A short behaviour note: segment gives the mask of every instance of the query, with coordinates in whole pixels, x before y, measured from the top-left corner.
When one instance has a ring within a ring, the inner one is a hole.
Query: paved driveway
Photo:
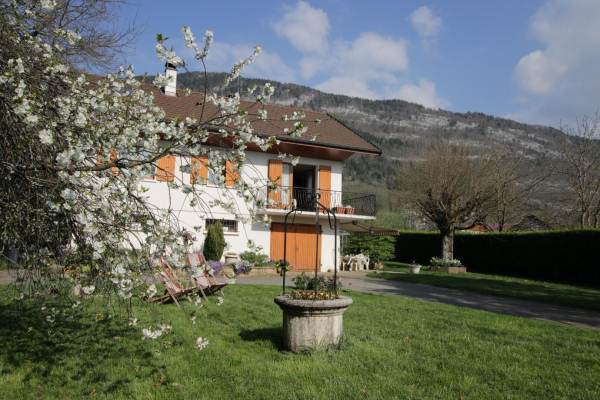
[[[427,301],[432,301],[441,303],[530,318],[563,323],[600,330],[600,313],[592,311],[525,300],[481,294],[453,289],[367,277],[365,273],[355,272],[345,272],[340,275],[344,288],[363,292],[390,295],[401,295]],[[242,284],[275,285],[281,285],[283,280],[278,276],[264,276],[252,277],[244,276],[237,279],[237,283]],[[290,278],[287,285],[291,285]]]

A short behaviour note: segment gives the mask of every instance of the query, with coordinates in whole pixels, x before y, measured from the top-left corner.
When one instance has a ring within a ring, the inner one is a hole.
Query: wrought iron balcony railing
[[[301,211],[316,211],[316,206],[315,197],[318,196],[318,201],[326,207],[335,210],[336,214],[351,214],[365,216],[375,216],[376,212],[376,196],[372,194],[357,193],[338,191],[317,189],[296,187],[285,187],[279,186],[275,189],[265,187],[264,196],[264,207],[270,209],[291,209],[294,207]]]

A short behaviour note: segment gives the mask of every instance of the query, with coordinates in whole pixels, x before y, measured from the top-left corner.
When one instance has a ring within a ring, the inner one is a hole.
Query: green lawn
[[[350,293],[355,302],[345,314],[345,337],[340,349],[297,355],[279,350],[281,315],[272,298],[279,292],[276,287],[232,286],[226,289],[226,302],[220,307],[213,303],[204,307],[193,326],[174,305],[161,305],[135,309],[141,326],[158,319],[173,324],[173,333],[155,341],[141,341],[140,327],[132,328],[116,319],[104,319],[105,309],[91,303],[71,322],[59,317],[53,325],[46,322],[40,304],[30,301],[20,305],[6,287],[0,287],[0,396],[4,399],[60,399],[99,398],[122,399],[414,399],[540,399],[597,399],[600,391],[600,332],[579,328],[392,296]],[[201,351],[193,347],[197,336],[209,338],[210,345]],[[124,313],[123,308],[108,309],[113,314]],[[66,306],[58,301],[54,306],[59,310]],[[188,313],[193,305],[185,304]]]
[[[419,274],[410,274],[408,270],[408,264],[387,261],[383,272],[372,272],[369,276],[393,280],[437,286],[494,295],[512,297],[574,307],[584,308],[600,312],[600,290],[569,285],[531,280],[520,278],[473,273],[453,274],[438,272],[432,272],[421,270]]]

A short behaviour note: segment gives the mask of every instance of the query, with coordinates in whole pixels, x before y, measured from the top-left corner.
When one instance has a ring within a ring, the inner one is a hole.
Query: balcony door
[[[315,173],[316,169],[314,165],[299,164],[293,167],[293,197],[296,201],[297,209],[306,211],[314,209],[314,201],[313,197],[315,192],[316,180]]]

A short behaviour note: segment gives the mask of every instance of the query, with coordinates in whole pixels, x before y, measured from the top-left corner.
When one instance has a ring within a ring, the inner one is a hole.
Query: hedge
[[[600,287],[600,230],[572,230],[523,233],[506,233],[456,234],[454,248],[454,257],[462,261],[468,271],[486,274],[493,274]],[[441,239],[438,233],[402,233],[396,238],[395,255],[396,261],[408,263],[414,261],[427,265],[432,256],[441,256]]]

